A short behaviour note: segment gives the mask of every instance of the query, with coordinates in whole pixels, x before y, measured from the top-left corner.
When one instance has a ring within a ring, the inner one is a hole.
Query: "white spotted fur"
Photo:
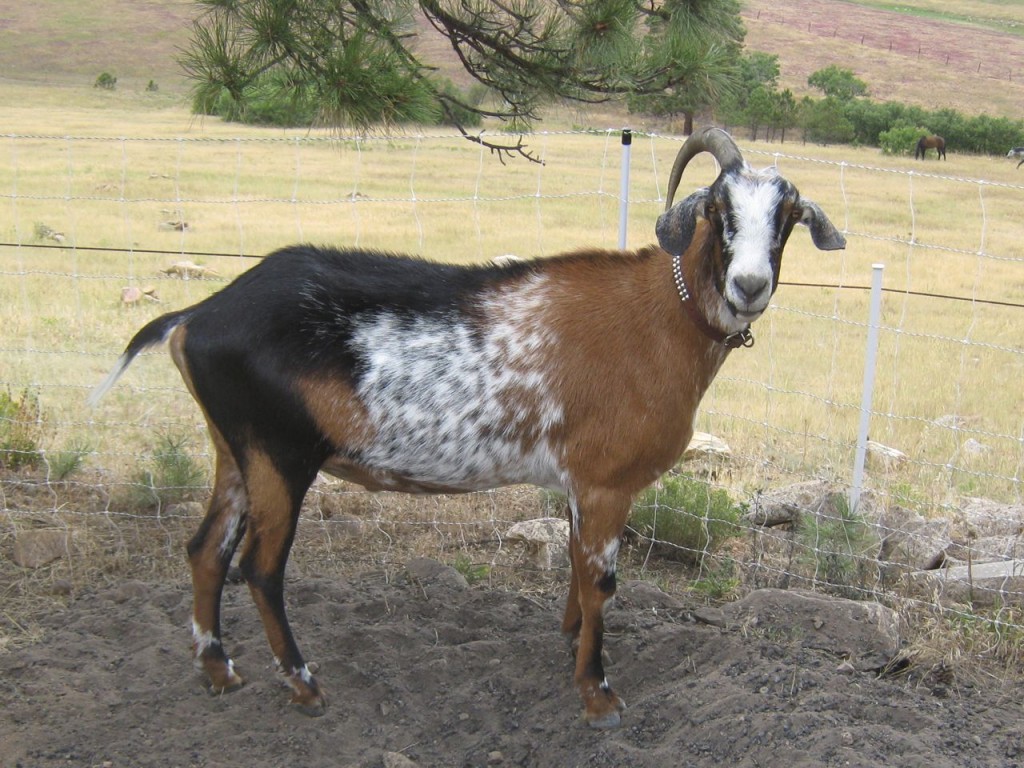
[[[565,472],[548,436],[563,418],[562,407],[553,394],[544,352],[558,343],[542,318],[546,303],[544,277],[533,277],[521,284],[483,298],[480,305],[486,320],[479,326],[460,316],[401,318],[387,312],[356,323],[352,345],[368,362],[356,392],[374,426],[375,439],[360,451],[360,463],[417,482],[460,488],[474,488],[524,483],[565,490]],[[542,436],[534,446],[525,445],[521,436],[535,424]]]

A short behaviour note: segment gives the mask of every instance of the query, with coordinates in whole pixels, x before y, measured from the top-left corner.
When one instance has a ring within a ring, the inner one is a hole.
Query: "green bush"
[[[66,449],[45,455],[49,471],[49,475],[52,480],[61,481],[65,480],[80,469],[85,459],[93,450],[92,446],[82,441],[74,441]]]
[[[824,144],[830,144],[837,143],[841,144],[850,143],[855,139],[856,133],[853,124],[844,114],[843,103],[834,97],[827,97],[819,101],[805,101],[801,108],[801,123],[806,139],[813,142]]]
[[[107,90],[113,90],[116,88],[117,78],[109,73],[107,72],[102,72],[97,78],[94,84],[95,87]]]
[[[885,155],[910,155],[914,154],[918,140],[923,136],[932,133],[927,129],[900,121],[889,130],[881,132],[878,137],[879,145]]]
[[[30,468],[38,465],[41,459],[41,443],[43,435],[43,425],[41,408],[37,394],[26,388],[19,397],[15,397],[10,391],[0,392],[0,468],[9,469]]]
[[[846,496],[836,493],[829,496],[822,508],[816,514],[805,516],[797,526],[797,540],[801,546],[803,565],[817,585],[839,595],[853,599],[869,596],[877,576],[876,567],[879,542],[876,532],[861,515],[851,510]]]
[[[806,97],[801,105],[801,122],[807,140],[825,143],[852,143],[879,147],[888,154],[912,153],[922,133],[936,134],[944,137],[949,151],[1004,155],[1009,147],[1024,145],[1024,121],[986,115],[966,116],[953,109],[926,110],[920,107],[896,102],[874,102],[866,98],[839,99],[832,97],[816,100]],[[908,151],[904,145],[910,125],[914,128],[914,135]]]
[[[168,505],[194,499],[200,491],[205,491],[208,485],[206,472],[186,451],[190,439],[181,435],[168,434],[158,437],[156,446],[148,458],[147,463],[134,477],[129,503],[135,507],[160,509]]]
[[[660,486],[650,487],[634,502],[629,521],[630,527],[641,536],[655,541],[661,550],[673,558],[701,565],[706,556],[716,550],[726,539],[741,534],[740,519],[744,508],[735,504],[725,490],[712,488],[705,482],[683,474],[666,476]]]
[[[469,584],[474,584],[486,580],[490,574],[490,567],[486,564],[474,564],[467,554],[459,553],[452,564],[452,567],[464,577]]]

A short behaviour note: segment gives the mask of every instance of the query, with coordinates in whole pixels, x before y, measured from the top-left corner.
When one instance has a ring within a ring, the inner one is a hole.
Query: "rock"
[[[683,460],[689,460],[706,457],[727,459],[732,455],[730,447],[722,439],[708,433],[700,432],[694,432],[690,442],[683,454]]]
[[[401,753],[393,752],[385,752],[383,755],[383,764],[384,768],[416,768],[417,764],[412,760]]]
[[[803,647],[823,650],[844,658],[859,672],[884,668],[896,655],[900,646],[900,620],[897,613],[877,603],[829,597],[803,590],[760,589],[751,593],[737,602],[726,605],[723,610],[731,628],[746,627],[765,632],[767,637],[784,638]]]
[[[982,459],[992,451],[991,447],[982,443],[974,438],[968,438],[961,446],[961,454],[968,460]]]
[[[943,568],[936,570],[916,572],[908,575],[906,581],[913,592],[945,604],[953,603],[970,604],[975,607],[996,606],[1024,603],[1024,560],[1019,559],[999,562],[981,563]]]
[[[756,526],[770,527],[798,522],[803,515],[814,512],[820,508],[826,499],[837,491],[833,485],[826,482],[817,480],[799,483],[757,495],[753,500],[751,511],[746,514],[747,521]]]
[[[469,585],[464,576],[450,566],[430,558],[415,558],[406,563],[406,570],[409,577],[422,585],[433,585],[446,586],[453,589],[460,590],[467,589]]]
[[[545,517],[516,523],[506,533],[506,540],[523,542],[526,546],[526,554],[532,565],[541,570],[569,567],[568,542],[570,523],[562,518]]]
[[[155,287],[151,286],[140,287],[136,286],[128,286],[121,289],[121,303],[128,305],[133,305],[140,302],[144,299],[155,302],[160,302],[157,296]]]
[[[70,552],[71,538],[70,532],[66,530],[48,529],[33,529],[16,532],[12,555],[13,562],[23,568],[35,569],[48,564],[62,557],[68,556]]]
[[[1024,504],[1004,504],[983,498],[966,498],[959,512],[958,521],[966,528],[966,535],[973,539],[997,536],[1018,536],[1024,533]]]
[[[910,570],[928,570],[939,567],[945,559],[947,551],[952,545],[950,521],[942,518],[927,519],[916,513],[894,505],[884,513],[879,521],[880,534],[882,538],[879,559],[883,566],[888,565],[903,566]]]
[[[218,276],[218,273],[211,269],[186,260],[180,261],[161,271],[167,275],[184,279],[199,278]]]
[[[866,446],[866,462],[868,467],[880,471],[889,472],[894,471],[907,461],[907,455],[896,449],[868,439]]]
[[[192,501],[185,501],[169,505],[164,514],[168,517],[204,517],[206,510],[206,506],[202,502]]]
[[[1010,560],[1024,557],[1024,541],[1018,536],[985,536],[966,543],[952,543],[946,553],[948,558],[963,564]]]
[[[701,607],[693,610],[692,615],[695,621],[724,629],[728,627],[728,622],[723,611],[720,609],[712,607]]]

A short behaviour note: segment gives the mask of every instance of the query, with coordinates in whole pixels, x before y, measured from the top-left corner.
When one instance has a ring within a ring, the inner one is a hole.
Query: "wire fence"
[[[1024,302],[1024,253],[1018,218],[1024,188],[986,158],[924,166],[895,158],[885,165],[851,161],[852,150],[740,144],[753,166],[773,165],[827,211],[849,240],[846,252],[822,255],[798,232],[786,250],[782,287],[755,329],[755,348],[734,352],[702,404],[697,429],[711,437],[686,457],[677,472],[638,502],[630,537],[644,569],[654,556],[680,560],[706,583],[810,586],[851,596],[909,600],[965,615],[995,609],[997,625],[1017,627],[1013,608],[1021,599],[1022,468],[1024,464],[1024,351],[1019,338]],[[620,134],[617,130],[533,134],[527,138],[542,163],[499,164],[482,148],[452,134],[390,136],[246,135],[229,138],[0,135],[0,204],[6,211],[0,246],[0,435],[4,460],[0,501],[8,532],[125,521],[144,526],[197,519],[210,476],[211,461],[202,418],[163,351],[145,356],[94,411],[85,408],[85,396],[103,377],[132,333],[149,318],[204,298],[274,248],[302,240],[417,253],[429,258],[480,263],[508,253],[529,257],[589,245],[650,243],[680,137],[634,133],[626,217],[622,217]],[[447,547],[473,546],[493,563],[513,549],[506,531],[525,518],[559,514],[557,500],[525,488],[427,500],[367,492],[323,478],[315,485],[303,517],[329,540],[354,527],[388,541],[424,531]],[[884,264],[885,274],[863,505],[849,504],[862,402],[871,264]],[[709,183],[715,168],[694,162],[693,185]]]

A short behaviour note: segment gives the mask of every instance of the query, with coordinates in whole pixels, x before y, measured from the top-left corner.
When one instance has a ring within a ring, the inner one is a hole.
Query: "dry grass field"
[[[140,448],[117,427],[104,434],[93,422],[136,425],[144,437],[159,423],[198,417],[165,358],[140,364],[95,415],[83,420],[80,399],[101,376],[138,325],[158,313],[196,301],[254,263],[251,258],[295,241],[322,242],[416,253],[432,259],[477,262],[505,253],[539,257],[586,244],[613,246],[617,242],[619,145],[617,134],[572,132],[535,135],[529,139],[546,163],[500,166],[468,141],[438,133],[343,141],[296,132],[268,132],[211,122],[192,126],[186,112],[164,107],[111,126],[84,107],[64,113],[82,136],[141,137],[124,140],[12,139],[3,184],[14,189],[7,240],[28,246],[0,251],[8,278],[0,288],[4,326],[32,342],[7,360],[8,383],[44,382],[43,404],[60,427],[49,437],[51,451],[89,435],[107,464],[118,454],[130,462]],[[782,280],[791,284],[869,285],[872,263],[886,264],[885,301],[874,438],[915,455],[917,476],[900,477],[940,504],[981,481],[968,472],[966,486],[946,468],[958,447],[945,442],[974,436],[995,449],[989,478],[974,490],[1002,498],[1016,498],[1018,414],[1024,411],[1020,388],[991,389],[990,382],[1013,378],[1016,308],[981,305],[970,300],[1024,302],[1020,244],[1014,216],[1022,193],[1012,161],[958,155],[941,164],[883,157],[873,149],[749,143],[742,145],[755,165],[775,164],[849,233],[850,247],[840,254],[818,254],[800,232],[788,249]],[[756,349],[733,356],[708,405],[707,427],[728,434],[755,474],[737,482],[746,492],[787,475],[848,466],[860,398],[866,294],[858,290],[782,286]],[[645,135],[634,142],[629,244],[649,243],[678,138]],[[185,257],[214,271],[211,280],[179,281],[160,272]],[[161,302],[125,307],[118,300],[122,287],[156,285]],[[973,431],[934,440],[933,419],[964,413]],[[40,223],[64,233],[71,248],[35,248]],[[136,390],[155,388],[177,406],[157,409],[151,395],[140,399]],[[708,182],[714,170],[709,160],[694,166],[694,184]],[[26,137],[45,133],[45,125],[27,121],[15,130]],[[920,297],[909,292],[959,297],[966,302]],[[42,356],[34,351],[57,346],[67,354]],[[188,224],[184,232],[167,227],[178,218]],[[54,290],[71,293],[54,305]]]

